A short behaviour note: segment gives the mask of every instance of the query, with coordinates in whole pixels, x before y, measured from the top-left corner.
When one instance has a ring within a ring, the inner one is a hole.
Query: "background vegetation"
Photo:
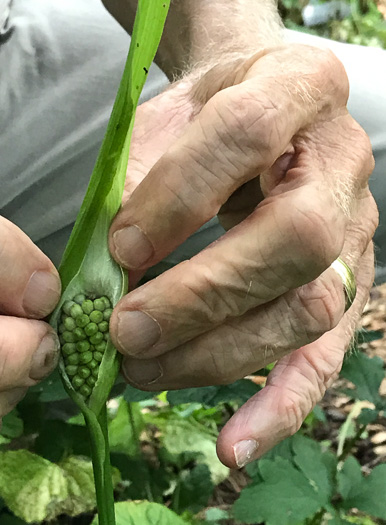
[[[361,345],[382,338],[382,332],[373,330],[359,333],[357,346],[345,361],[340,379],[327,394],[325,399],[308,417],[298,434],[280,444],[261,460],[240,471],[231,472],[218,461],[215,450],[217,432],[244,401],[263,387],[268,370],[262,370],[250,377],[227,386],[183,390],[152,395],[118,383],[108,408],[118,525],[201,525],[265,524],[269,525],[360,524],[386,523],[386,477],[385,448],[370,446],[376,435],[380,444],[384,437],[386,403],[384,362],[379,356],[363,352]],[[87,438],[82,418],[68,399],[56,372],[41,385],[32,389],[17,409],[4,418],[0,434],[0,525],[23,525],[27,523],[49,523],[53,525],[89,525],[94,519],[95,499]],[[315,33],[342,41],[386,48],[385,4],[368,1],[352,0],[350,14],[340,21],[335,17],[311,28],[303,27],[302,9],[309,2],[281,0],[280,8],[287,27]]]

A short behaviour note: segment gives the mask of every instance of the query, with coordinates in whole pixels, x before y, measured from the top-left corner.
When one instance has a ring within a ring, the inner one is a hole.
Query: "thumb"
[[[363,257],[357,273],[357,294],[353,305],[334,329],[326,333],[316,341],[297,350],[279,360],[269,375],[265,387],[245,403],[221,430],[217,443],[217,453],[222,462],[232,468],[240,468],[252,461],[259,458],[281,441],[298,431],[305,418],[339,374],[346,349],[349,345],[361,313],[368,297],[368,291],[373,280],[374,269],[373,260],[373,249],[371,244]]]

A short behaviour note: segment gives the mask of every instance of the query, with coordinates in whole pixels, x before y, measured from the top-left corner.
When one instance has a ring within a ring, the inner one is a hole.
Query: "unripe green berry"
[[[68,356],[76,352],[76,345],[73,343],[65,343],[62,347],[62,351],[64,355]]]
[[[87,379],[91,374],[91,373],[90,369],[84,366],[83,366],[79,368],[78,372],[79,376],[85,379]]]
[[[86,382],[89,386],[93,387],[96,383],[96,378],[92,376],[91,376],[87,378]]]
[[[63,323],[66,328],[68,331],[72,331],[76,328],[76,324],[75,320],[71,317],[66,317],[66,318]]]
[[[97,378],[99,374],[99,367],[100,366],[96,367],[92,369],[92,373],[93,377]],[[99,365],[99,363],[97,364]]]
[[[73,365],[77,365],[79,362],[80,358],[78,353],[73,353],[73,354],[66,356],[65,360],[66,362],[66,364]]]
[[[98,370],[99,366],[99,363],[94,359],[92,359],[87,365],[89,369],[94,370]]]
[[[94,300],[94,309],[102,312],[106,309],[106,305],[104,300],[101,298],[99,298]]]
[[[106,342],[104,341],[96,345],[95,344],[95,349],[98,353],[99,352],[103,353],[105,351],[106,347]]]
[[[73,301],[78,304],[81,305],[86,299],[86,298],[84,294],[78,294],[74,297]]]
[[[106,321],[102,321],[102,322],[98,324],[98,327],[99,331],[103,333],[108,331],[109,329],[109,323]]]
[[[101,300],[103,300],[105,304],[106,308],[110,308],[111,306],[111,301],[105,296],[101,297]]]
[[[97,324],[103,321],[103,313],[100,311],[94,310],[90,315],[89,317],[92,322]]]
[[[79,352],[82,353],[86,352],[90,350],[90,344],[89,342],[85,340],[86,341],[78,341],[80,342],[76,343],[76,347]]]
[[[86,299],[81,305],[83,312],[88,315],[94,310],[94,306],[92,301],[88,299]]]
[[[75,304],[74,301],[65,301],[62,307],[63,312],[67,315],[71,315],[70,312],[73,305]]]
[[[88,315],[82,313],[82,315],[78,316],[76,319],[76,323],[78,327],[83,328],[88,324],[89,324],[90,320]]]
[[[78,368],[77,366],[73,365],[69,365],[65,367],[66,372],[68,376],[75,376],[77,374]]]
[[[97,362],[101,362],[103,358],[103,354],[100,352],[95,352],[93,353],[93,357]]]
[[[92,391],[92,389],[86,384],[85,384],[80,387],[79,392],[82,396],[86,398],[89,397]]]
[[[104,333],[104,339],[106,342],[109,341],[109,332],[105,332],[107,333]]]
[[[82,341],[86,339],[87,337],[85,332],[83,328],[77,327],[73,332],[74,335],[77,341]]]
[[[61,323],[58,328],[59,335],[60,334],[61,334],[65,332],[66,330],[66,328],[64,324],[62,323]]]
[[[93,353],[89,351],[79,354],[79,357],[80,363],[85,364],[86,364],[92,361],[93,359]]]
[[[78,316],[83,315],[83,311],[80,305],[79,304],[75,304],[71,307],[70,314],[73,319],[76,319]]]
[[[90,322],[84,329],[86,335],[90,337],[94,335],[98,332],[98,326],[96,323]]]
[[[72,384],[73,386],[76,390],[78,389],[84,384],[85,380],[78,375],[75,375],[72,380]]]
[[[103,340],[103,335],[101,332],[97,332],[96,334],[90,337],[90,340],[91,344],[96,345],[102,342]]]
[[[113,310],[110,308],[106,309],[103,313],[103,318],[105,321],[109,321]]]
[[[73,333],[73,332],[66,331],[64,332],[63,332],[62,336],[61,336],[64,342],[67,343],[74,343],[76,340],[75,336]]]

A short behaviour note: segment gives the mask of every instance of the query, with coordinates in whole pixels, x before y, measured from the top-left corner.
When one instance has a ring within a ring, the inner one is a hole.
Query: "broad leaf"
[[[293,437],[292,446],[294,454],[294,463],[310,482],[314,489],[318,494],[320,501],[327,505],[330,500],[334,486],[334,481],[323,459],[324,454],[322,453],[319,443],[298,434]]]
[[[139,450],[139,437],[144,427],[144,422],[141,413],[139,405],[131,402],[130,407],[123,398],[118,399],[119,406],[114,418],[108,424],[110,447],[111,452],[124,453],[133,456],[138,454]]]
[[[175,405],[187,403],[200,403],[209,407],[216,407],[219,403],[230,402],[237,402],[241,404],[245,402],[261,389],[251,381],[247,380],[240,380],[229,385],[211,386],[207,387],[183,389],[168,392],[167,397],[168,402],[172,405]]]
[[[381,398],[379,392],[380,385],[385,375],[383,368],[383,361],[378,357],[369,358],[367,355],[361,352],[354,352],[344,362],[341,373],[343,377],[350,381],[355,385],[355,389],[346,390],[347,393],[356,399],[369,401],[373,403],[377,406],[381,403]]]
[[[60,465],[52,463],[39,456],[33,454],[26,450],[0,452],[0,494],[9,508],[15,515],[28,523],[41,522],[45,520],[51,520],[64,513],[73,516],[94,509],[96,503],[92,467],[91,462],[79,458],[71,457]]]
[[[3,417],[0,432],[1,436],[12,439],[17,438],[21,436],[23,432],[23,421],[19,416],[16,409],[11,412]]]
[[[347,487],[343,483],[342,488],[346,493],[343,504],[344,509],[356,508],[375,517],[386,520],[386,500],[383,495],[386,487],[386,464],[382,464],[374,468],[370,475],[362,478],[359,484],[357,470],[355,475],[354,482],[347,493]],[[351,461],[351,468],[355,468]]]
[[[173,509],[180,513],[187,510],[193,513],[196,513],[206,506],[214,490],[214,486],[211,478],[211,474],[207,466],[203,464],[199,464],[189,471],[183,471],[179,481],[175,490],[174,490],[172,503]]]
[[[344,499],[348,498],[350,493],[357,493],[362,482],[362,475],[361,468],[359,463],[353,456],[349,456],[345,461],[342,467],[337,474],[338,490],[341,495]]]
[[[116,525],[187,525],[187,522],[170,510],[164,506],[159,504],[146,501],[130,501],[126,502],[115,503]],[[96,516],[91,525],[98,525],[98,519]]]
[[[131,386],[132,385],[127,385],[123,393],[123,396],[125,400],[129,403],[134,402],[138,402],[151,399],[155,397],[159,393],[155,392],[150,392],[142,391]]]
[[[278,457],[274,460],[267,460],[261,464],[261,474],[263,481],[254,484],[243,489],[240,497],[236,502],[233,508],[235,517],[243,523],[252,524],[263,522],[267,525],[295,525],[312,516],[323,506],[324,498],[314,490],[308,479],[287,460]]]

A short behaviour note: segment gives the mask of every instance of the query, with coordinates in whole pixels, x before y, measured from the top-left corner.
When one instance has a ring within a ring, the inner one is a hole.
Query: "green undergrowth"
[[[118,382],[108,405],[108,419],[116,508],[117,524],[198,525],[202,524],[223,525],[237,524],[298,525],[358,523],[368,525],[386,520],[386,500],[383,495],[386,484],[386,464],[379,464],[370,471],[363,469],[357,455],[358,445],[368,438],[368,424],[385,420],[386,400],[378,391],[385,374],[382,361],[376,357],[370,358],[356,348],[346,359],[341,375],[346,381],[341,393],[351,399],[351,411],[333,434],[328,432],[329,416],[320,405],[309,415],[300,431],[294,436],[284,441],[259,461],[253,463],[246,468],[247,485],[242,489],[238,499],[220,504],[216,495],[221,487],[229,487],[230,471],[217,460],[215,445],[219,430],[238,408],[261,388],[246,378],[231,385],[155,393],[145,393]],[[0,525],[23,525],[27,523],[58,525],[96,525],[95,510],[95,496],[86,430],[83,418],[69,401],[58,376],[54,374],[41,385],[33,387],[15,411],[4,418],[0,439]],[[357,342],[378,338],[380,332],[362,332]],[[269,370],[262,370],[258,375],[266,375]]]
[[[309,4],[316,5],[321,4],[326,2],[318,0],[314,1],[300,0],[279,0],[279,8],[286,27],[293,30],[302,31],[342,42],[382,48],[386,49],[386,22],[375,1],[371,0],[345,0],[346,4],[350,5],[351,9],[351,14],[340,20],[334,18],[324,23],[310,28],[304,26],[302,15],[302,9]]]

